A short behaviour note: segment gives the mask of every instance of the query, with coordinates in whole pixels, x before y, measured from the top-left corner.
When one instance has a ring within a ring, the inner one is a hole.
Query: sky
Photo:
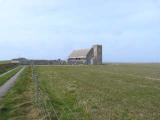
[[[89,48],[96,44],[103,44],[103,61],[106,62],[160,62],[160,0],[0,0],[0,60],[5,60],[20,57],[25,57],[31,59],[59,59],[57,58],[66,59],[69,55],[74,49]]]

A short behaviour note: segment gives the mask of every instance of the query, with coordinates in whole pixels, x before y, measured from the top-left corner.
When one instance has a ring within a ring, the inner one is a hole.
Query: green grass
[[[0,74],[2,74],[18,66],[18,64],[10,63],[8,63],[0,62]]]
[[[13,76],[23,67],[17,67],[17,68],[12,71],[11,71],[3,76],[0,77],[0,87],[2,85]]]
[[[7,64],[11,62],[12,61],[6,60],[4,61],[0,61],[0,64]]]
[[[45,94],[44,99],[47,103],[51,102],[56,110],[58,116],[63,120],[158,120],[160,117],[160,78],[160,64],[107,64],[109,65],[95,66],[37,66],[36,69],[40,82],[40,86],[42,90]],[[33,83],[31,79],[31,68],[27,67],[24,72],[20,76],[16,84],[0,102],[0,120],[35,120],[41,117],[40,112],[36,106],[33,101],[34,92],[34,88]],[[47,107],[51,107],[48,104]]]
[[[38,116],[36,108],[35,108],[33,103],[32,100],[34,94],[33,91],[33,86],[31,76],[31,68],[29,67],[28,66],[20,76],[19,76],[17,81],[15,85],[7,94],[4,98],[0,100],[0,120],[35,120],[39,119],[36,117]]]
[[[107,64],[109,65],[97,66],[38,66],[37,69],[39,76],[41,88],[47,93],[56,110],[59,114],[63,120],[69,120],[73,119],[88,120],[90,119],[95,120],[158,120],[160,117],[160,70],[160,64]]]

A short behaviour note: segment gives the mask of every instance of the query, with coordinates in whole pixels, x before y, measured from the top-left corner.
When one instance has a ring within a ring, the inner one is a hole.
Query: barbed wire
[[[55,108],[57,105],[53,102],[52,101],[50,97],[49,98],[49,93],[48,93],[46,88],[41,88],[39,78],[40,77],[37,71],[36,70],[34,65],[32,63],[32,78],[34,85],[34,94],[35,94],[33,99],[35,104],[38,108],[40,113],[40,116],[42,120],[61,120],[60,112],[58,112]],[[66,115],[67,119],[72,119],[76,120],[77,118],[78,117],[74,115],[74,109],[69,108],[64,101],[61,101],[61,103],[62,103],[64,107],[61,109]],[[52,74],[49,76],[53,77],[51,78],[52,80],[55,76],[54,73],[50,73]]]
[[[60,120],[60,116],[59,116],[57,111],[55,109],[52,103],[51,102],[50,98],[49,98],[48,94],[44,93],[45,92],[41,90],[39,83],[39,81],[37,73],[36,73],[34,65],[32,63],[32,78],[34,85],[34,97],[33,99],[35,104],[38,108],[40,113],[40,116],[42,120],[50,120],[54,119],[56,120]],[[47,98],[48,100],[48,101],[46,100]]]

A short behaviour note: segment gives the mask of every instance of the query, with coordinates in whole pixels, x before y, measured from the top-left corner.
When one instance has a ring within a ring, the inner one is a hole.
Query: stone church
[[[85,49],[75,50],[69,55],[68,62],[70,64],[96,64],[94,65],[98,64],[102,64],[102,45],[94,45],[89,49]]]

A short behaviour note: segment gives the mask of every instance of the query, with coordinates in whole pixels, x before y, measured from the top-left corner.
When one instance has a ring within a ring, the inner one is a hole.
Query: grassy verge
[[[10,63],[0,63],[0,74],[2,74],[18,66],[18,64]]]
[[[20,76],[19,76],[17,81],[15,85],[1,101],[0,99],[0,120],[34,120],[38,119],[37,116],[38,116],[36,111],[37,111],[34,107],[34,105],[32,101],[33,95],[33,88],[31,76],[31,68],[29,67],[27,67]]]
[[[2,85],[13,76],[23,67],[18,67],[12,71],[1,77],[0,78],[0,87]]]
[[[37,67],[39,74],[40,83],[43,90],[47,92],[52,102],[57,110],[61,116],[62,120],[66,120],[75,119],[75,118],[85,120],[89,119],[96,120],[156,120],[160,118],[160,101],[160,81],[157,79],[160,79],[159,72],[160,74],[160,64],[154,65],[150,64],[142,65],[131,65],[115,65],[93,66],[51,66],[45,67],[43,66]]]

